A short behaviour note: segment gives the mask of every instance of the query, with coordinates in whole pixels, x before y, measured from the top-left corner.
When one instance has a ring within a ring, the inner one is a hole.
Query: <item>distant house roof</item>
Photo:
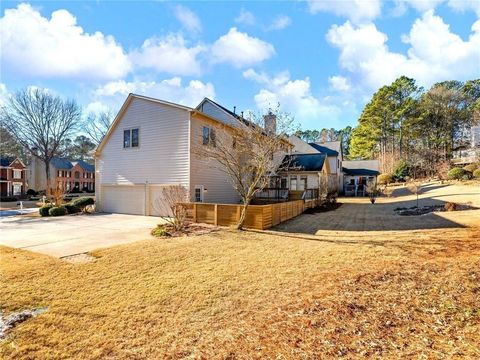
[[[14,158],[5,157],[5,158],[3,157],[1,158],[0,159],[0,166],[4,167],[8,167],[14,160]]]
[[[379,175],[379,160],[355,160],[353,161],[343,161],[342,166],[343,164],[342,171],[347,175],[356,176],[354,175],[363,176],[374,176]]]
[[[328,154],[326,155],[328,156],[338,156],[340,151],[340,147],[341,145],[340,141],[334,141],[336,142],[331,142],[317,143],[313,142],[308,144],[311,146],[322,153]]]
[[[314,154],[298,154],[286,155],[283,160],[279,168],[279,171],[313,171],[318,172],[322,170],[326,158],[326,154],[316,153]]]
[[[73,168],[77,163],[86,171],[90,172],[94,172],[96,170],[95,169],[94,165],[89,164],[86,162],[82,160],[78,160],[72,161],[68,159],[64,158],[54,158],[51,160],[51,164],[57,169],[65,170],[69,170]]]

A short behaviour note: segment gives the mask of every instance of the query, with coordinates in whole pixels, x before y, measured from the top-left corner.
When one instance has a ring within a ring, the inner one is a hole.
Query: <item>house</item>
[[[51,160],[50,166],[51,188],[58,186],[66,192],[82,192],[80,191],[94,192],[95,188],[95,166],[81,160],[74,160],[56,157]],[[44,162],[37,158],[33,158],[29,166],[29,176],[28,181],[29,187],[37,191],[45,191],[47,186],[46,181],[45,167]]]
[[[353,161],[343,161],[344,184],[343,189],[345,196],[367,196],[366,187],[369,182],[376,181],[376,178],[379,174],[379,160],[355,160]]]
[[[478,161],[480,157],[480,125],[478,126],[472,126],[468,134],[466,141],[462,144],[458,146],[453,150],[452,155],[452,163],[458,166],[463,166],[474,163]]]
[[[0,158],[0,196],[4,197],[17,196],[21,196],[25,195],[27,187],[27,181],[26,183],[27,174],[27,170],[25,165],[20,159],[16,158]]]
[[[215,142],[216,131],[222,128],[232,128],[239,125],[238,119],[210,100],[205,100],[202,107],[193,108],[161,100],[134,94],[129,94],[107,133],[95,151],[96,187],[96,207],[100,211],[133,214],[158,215],[162,212],[160,204],[162,187],[175,184],[183,185],[189,190],[190,202],[232,203],[240,203],[240,197],[234,189],[228,175],[212,164],[210,160],[201,158],[193,151],[195,147],[210,145]]]
[[[343,176],[342,167],[343,155],[341,143],[340,141],[324,142],[314,142],[308,143],[293,134],[288,138],[294,147],[292,152],[299,154],[324,154],[328,163],[328,185],[329,191],[341,192],[343,188]]]

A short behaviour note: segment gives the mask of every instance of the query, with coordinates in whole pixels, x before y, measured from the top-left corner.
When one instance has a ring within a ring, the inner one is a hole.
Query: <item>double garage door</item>
[[[101,211],[106,212],[127,214],[140,215],[168,215],[168,208],[162,202],[161,193],[162,195],[162,188],[169,185],[143,185],[103,185],[101,188]]]

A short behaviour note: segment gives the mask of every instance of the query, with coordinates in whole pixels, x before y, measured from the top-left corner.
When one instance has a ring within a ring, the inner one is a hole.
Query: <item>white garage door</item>
[[[128,214],[143,215],[145,214],[145,187],[140,185],[141,186],[102,186],[102,211],[107,212]]]

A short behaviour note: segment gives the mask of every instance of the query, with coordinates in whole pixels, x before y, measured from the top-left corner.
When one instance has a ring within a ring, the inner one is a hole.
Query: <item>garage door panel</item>
[[[145,188],[142,186],[102,186],[102,211],[107,212],[140,215],[145,215]]]

